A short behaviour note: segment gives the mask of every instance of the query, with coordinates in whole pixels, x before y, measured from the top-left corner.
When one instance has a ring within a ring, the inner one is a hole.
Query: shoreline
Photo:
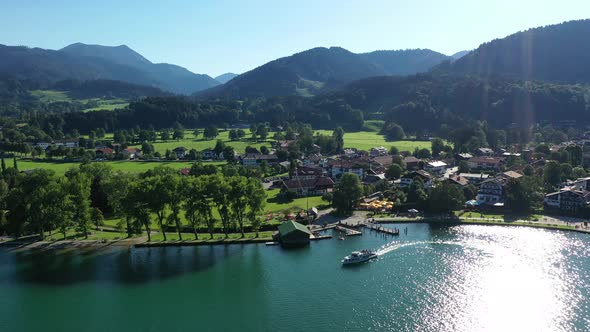
[[[173,241],[165,241],[153,242],[141,241],[145,239],[141,237],[137,238],[116,240],[69,240],[25,242],[9,241],[0,242],[0,249],[19,250],[48,250],[80,248],[81,249],[103,249],[109,247],[126,247],[145,248],[168,247],[229,245],[238,244],[257,244],[272,241],[272,238],[221,239],[217,239]],[[428,218],[422,219],[412,219],[376,218],[373,223],[376,224],[419,224],[458,225],[504,226],[525,227],[565,231],[590,234],[590,229],[582,229],[572,226],[545,224],[521,221],[508,222],[502,221],[494,221],[439,219]]]
[[[487,226],[485,225],[498,226],[508,226],[525,227],[538,228],[567,231],[590,234],[590,229],[581,229],[574,226],[557,225],[541,223],[536,223],[528,221],[516,221],[512,222],[498,221],[485,221],[477,220],[471,221],[464,219],[459,220],[447,219],[436,219],[432,218],[418,219],[405,219],[403,220],[391,218],[375,218],[374,224],[392,224],[415,223],[440,224],[443,225],[480,225]]]

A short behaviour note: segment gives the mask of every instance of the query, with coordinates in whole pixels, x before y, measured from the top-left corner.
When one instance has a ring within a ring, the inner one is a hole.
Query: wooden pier
[[[344,232],[346,236],[358,236],[362,235],[362,232],[345,227],[338,225],[335,228],[337,231]]]
[[[364,226],[365,227],[375,231],[391,235],[395,235],[396,236],[400,234],[400,233],[399,229],[395,228],[390,228],[384,227],[380,225],[370,224],[363,224]]]

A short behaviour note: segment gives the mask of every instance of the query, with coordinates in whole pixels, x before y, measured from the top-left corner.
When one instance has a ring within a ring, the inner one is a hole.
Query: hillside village
[[[328,195],[333,193],[342,175],[348,172],[357,175],[366,189],[378,192],[377,197],[396,202],[390,210],[401,211],[418,207],[427,211],[429,206],[406,200],[410,190],[415,190],[412,184],[418,181],[427,195],[432,188],[445,183],[460,188],[464,198],[462,206],[456,208],[497,213],[509,213],[522,210],[511,205],[507,197],[510,191],[507,187],[510,181],[517,182],[525,176],[542,176],[551,154],[569,151],[571,156],[578,155],[581,166],[590,167],[590,141],[583,138],[549,146],[543,145],[537,149],[512,147],[508,149],[477,148],[473,153],[462,152],[456,154],[448,144],[434,156],[428,151],[400,151],[377,145],[368,151],[344,147],[340,153],[324,155],[320,146],[314,144],[308,153],[302,153],[297,159],[287,158],[291,149],[298,144],[298,134],[291,139],[271,141],[270,147],[248,148],[246,152],[240,154],[226,147],[207,148],[200,151],[179,146],[161,155],[144,143],[142,147],[152,150],[144,154],[141,147],[133,147],[107,140],[97,140],[93,150],[79,144],[88,144],[85,139],[73,140],[58,140],[51,142],[29,142],[31,151],[39,151],[32,156],[44,154],[48,156],[69,156],[73,158],[87,154],[95,161],[122,160],[137,161],[182,160],[206,163],[210,161],[225,161],[249,168],[262,169],[267,176],[268,188],[279,188],[282,195],[291,198]],[[544,195],[536,208],[543,208],[543,213],[581,217],[587,215],[590,204],[590,177],[576,177],[570,169],[569,176],[558,175],[560,182],[555,184],[555,190],[539,189],[546,191],[535,193]],[[183,176],[191,174],[191,168],[184,168],[179,171]],[[372,196],[373,192],[365,192],[366,196]]]

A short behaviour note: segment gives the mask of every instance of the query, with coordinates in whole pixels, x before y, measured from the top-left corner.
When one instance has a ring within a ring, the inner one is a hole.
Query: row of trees
[[[0,229],[16,236],[38,233],[43,239],[47,232],[60,231],[65,237],[67,231],[73,228],[87,238],[93,223],[100,225],[103,212],[121,218],[121,226],[130,236],[144,229],[150,241],[154,220],[166,241],[166,230],[175,229],[182,240],[183,232],[190,230],[198,239],[197,230],[205,226],[212,238],[217,220],[214,216],[214,210],[218,213],[223,231],[227,235],[239,231],[243,236],[246,223],[258,233],[262,221],[260,217],[266,203],[266,196],[259,179],[255,177],[240,175],[236,169],[227,168],[223,173],[196,168],[192,176],[180,176],[176,170],[165,167],[158,167],[140,175],[112,171],[109,167],[102,164],[91,164],[71,169],[62,178],[49,170],[36,170],[26,174],[4,171],[4,179],[0,181],[0,197],[3,211]],[[189,223],[183,224],[181,214]]]

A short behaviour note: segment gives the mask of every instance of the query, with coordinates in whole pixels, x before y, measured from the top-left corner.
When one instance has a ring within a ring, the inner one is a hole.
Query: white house
[[[447,164],[441,161],[431,161],[424,166],[424,169],[431,174],[440,175],[444,174],[447,168]]]

